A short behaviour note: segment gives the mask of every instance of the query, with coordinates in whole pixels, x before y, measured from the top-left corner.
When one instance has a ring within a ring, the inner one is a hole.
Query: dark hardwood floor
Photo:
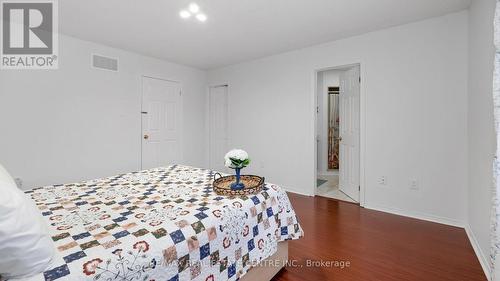
[[[357,205],[321,197],[310,197],[289,193],[290,199],[299,217],[300,223],[306,236],[299,240],[289,242],[289,260],[297,260],[295,267],[290,265],[280,271],[273,281],[292,280],[303,281],[340,280],[393,280],[397,281],[410,280],[428,281],[433,280],[471,280],[487,280],[463,229],[361,208]],[[345,268],[324,266],[310,267],[306,266],[307,260],[323,261],[349,261],[350,266]]]

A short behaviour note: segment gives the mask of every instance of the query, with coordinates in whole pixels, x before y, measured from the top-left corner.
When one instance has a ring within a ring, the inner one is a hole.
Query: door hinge
[[[358,186],[358,191],[360,191],[360,186]]]
[[[319,113],[319,106],[317,106],[316,109],[316,113]]]
[[[361,83],[361,77],[359,77],[359,83]]]
[[[182,95],[182,91],[179,91],[179,95],[181,96]]]

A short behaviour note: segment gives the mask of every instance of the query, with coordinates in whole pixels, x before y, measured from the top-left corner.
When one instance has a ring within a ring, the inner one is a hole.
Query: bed
[[[239,280],[270,278],[279,268],[270,271],[254,268],[261,261],[270,257],[286,259],[286,241],[300,238],[303,233],[286,193],[278,186],[267,183],[260,193],[246,197],[225,197],[216,195],[211,188],[214,171],[186,166],[174,165],[77,183],[40,187],[26,192],[36,203],[46,223],[57,250],[57,256],[45,272],[30,279],[31,280]]]

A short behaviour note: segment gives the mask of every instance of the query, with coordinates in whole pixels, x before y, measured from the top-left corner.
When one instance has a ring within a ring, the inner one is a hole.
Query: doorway
[[[181,148],[182,104],[181,87],[179,82],[171,81],[143,76],[142,79],[142,98],[141,113],[142,117],[141,154],[141,165],[142,169],[148,169],[180,163],[182,159]]]
[[[219,85],[217,86],[213,86],[209,88],[209,159],[210,169],[221,172],[228,171],[224,165],[224,156],[228,150],[228,85]]]
[[[360,203],[360,89],[360,64],[333,68],[316,72],[317,91],[316,95],[316,154],[317,178],[315,194],[340,200],[356,203]]]

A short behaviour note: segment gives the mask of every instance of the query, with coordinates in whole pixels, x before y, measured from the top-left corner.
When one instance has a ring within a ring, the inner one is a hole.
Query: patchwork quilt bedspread
[[[41,187],[26,192],[36,203],[48,226],[57,250],[58,256],[49,270],[29,280],[177,280],[237,280],[249,270],[253,264],[276,253],[278,241],[298,239],[303,233],[286,193],[276,185],[266,184],[262,192],[246,197],[225,197],[216,195],[212,190],[213,172],[205,169],[175,165],[78,183]]]

